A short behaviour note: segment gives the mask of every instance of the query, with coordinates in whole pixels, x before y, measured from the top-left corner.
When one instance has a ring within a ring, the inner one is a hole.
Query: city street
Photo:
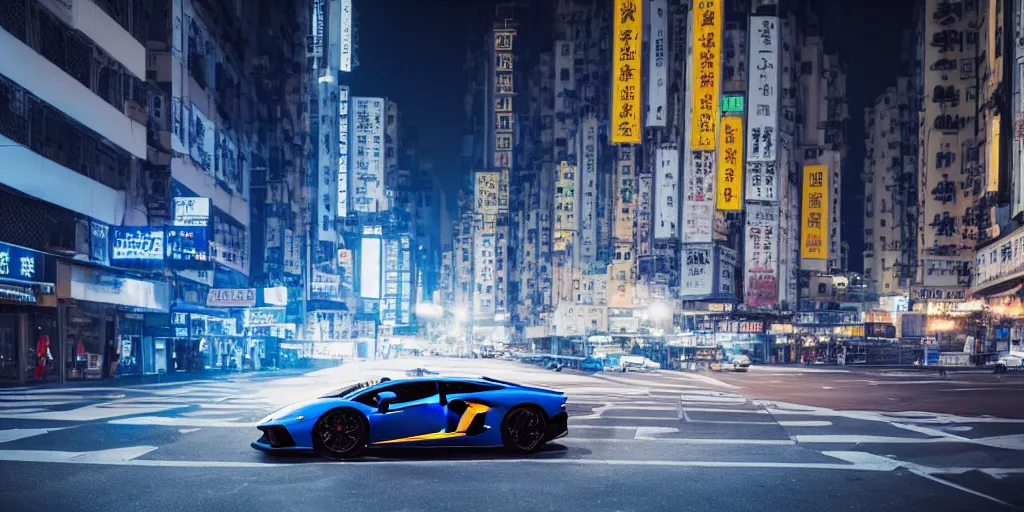
[[[820,510],[1010,510],[1024,506],[1024,421],[1018,397],[1024,386],[1024,375],[951,374],[943,380],[932,374],[757,367],[747,374],[692,374],[664,371],[645,374],[555,372],[499,360],[400,359],[345,366],[279,379],[241,375],[223,379],[117,388],[16,389],[0,391],[0,497],[6,510],[242,510]],[[569,395],[570,433],[535,456],[520,458],[489,450],[387,451],[349,462],[328,462],[313,456],[272,457],[250,449],[249,442],[259,436],[252,424],[276,407],[372,377],[403,377],[406,369],[424,367],[449,375],[480,375],[561,389]],[[975,409],[986,409],[992,416],[975,416]]]

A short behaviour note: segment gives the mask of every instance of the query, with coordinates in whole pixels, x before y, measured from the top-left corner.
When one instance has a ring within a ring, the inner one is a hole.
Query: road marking
[[[256,423],[249,423],[234,421],[239,419],[237,418],[210,419],[200,418],[166,417],[160,416],[141,416],[112,420],[107,423],[121,425],[139,425],[160,426],[183,427],[239,428],[255,428]]]
[[[980,492],[935,476],[927,472],[914,469],[908,468],[910,472],[934,482],[948,486],[958,490],[972,494],[1012,508],[1017,508],[1016,506],[989,495]]]
[[[180,405],[121,408],[112,403],[92,405],[65,411],[54,411],[14,414],[0,412],[0,419],[46,420],[61,421],[74,421],[81,422],[102,420],[120,416],[140,414],[151,414],[184,407]]]
[[[682,410],[686,412],[708,412],[731,413],[761,414],[769,414],[769,411],[762,409],[745,409],[725,408],[703,407],[686,407]]]
[[[916,444],[939,443],[952,443],[971,442],[971,440],[964,440],[961,438],[950,437],[928,438],[913,438],[884,436],[862,435],[797,435],[791,437],[799,444],[823,444],[827,443],[844,444]]]
[[[17,462],[46,462],[92,464],[122,464],[127,463],[156,449],[156,446],[137,446],[132,447],[83,452],[76,452],[41,450],[0,450],[0,461]]]
[[[570,429],[597,429],[620,430],[636,430],[640,427],[630,426],[617,426],[595,425],[583,425],[572,423],[570,423]]]
[[[828,421],[777,421],[778,425],[785,427],[827,427],[833,425],[833,423]]]
[[[623,420],[646,421],[666,421],[677,422],[680,420],[676,417],[655,417],[633,416],[607,416],[589,417],[590,416],[584,418],[578,417],[575,419],[606,419]]]
[[[558,443],[568,440],[573,442],[590,443],[622,443],[653,442],[673,444],[694,445],[779,445],[790,446],[798,444],[791,439],[728,439],[706,438],[682,438],[660,437],[635,436],[631,439],[564,438],[553,442]]]
[[[679,432],[679,428],[669,427],[637,427],[636,432],[634,436],[634,440],[646,440],[659,439],[659,438],[652,437],[659,434],[674,434]]]
[[[46,407],[66,405],[76,403],[72,401],[47,401],[43,400],[35,401],[37,400],[27,401],[18,400],[16,401],[5,401],[13,397],[0,397],[0,400],[6,400],[1,402],[0,403],[0,408],[10,408],[33,407]]]
[[[0,443],[4,443],[27,438],[45,434],[56,431],[62,430],[69,427],[61,427],[59,428],[25,429],[18,429],[0,430]]]

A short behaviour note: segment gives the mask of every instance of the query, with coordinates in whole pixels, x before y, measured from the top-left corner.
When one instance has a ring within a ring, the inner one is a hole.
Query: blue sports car
[[[549,441],[567,435],[566,397],[562,392],[516,384],[489,378],[476,379],[425,377],[396,380],[384,379],[362,383],[320,398],[290,405],[262,419],[256,426],[264,434],[250,446],[268,452],[314,451],[328,458],[347,458],[359,455],[367,448],[384,447],[504,447],[518,453],[534,453]]]

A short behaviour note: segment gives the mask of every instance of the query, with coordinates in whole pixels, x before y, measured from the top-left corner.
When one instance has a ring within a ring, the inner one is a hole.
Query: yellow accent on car
[[[443,431],[418,435],[396,439],[375,442],[374,445],[385,444],[392,444],[444,439],[460,437],[464,437],[473,419],[479,414],[483,414],[490,410],[488,406],[481,404],[467,402],[467,409],[463,414],[458,424],[455,432],[447,432]]]

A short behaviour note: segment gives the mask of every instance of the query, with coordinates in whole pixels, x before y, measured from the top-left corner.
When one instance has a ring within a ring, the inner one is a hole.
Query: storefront
[[[57,324],[57,302],[55,294],[55,257],[43,253],[0,242],[0,385],[21,385],[59,380],[60,375],[56,368],[60,355]]]
[[[63,325],[63,352],[64,378],[68,380],[89,380],[142,375],[156,372],[166,365],[166,340],[146,334],[146,315],[154,314],[166,316],[169,306],[169,291],[166,282],[99,266],[84,266],[68,262],[58,262],[57,267],[58,282],[57,295],[64,306]]]

